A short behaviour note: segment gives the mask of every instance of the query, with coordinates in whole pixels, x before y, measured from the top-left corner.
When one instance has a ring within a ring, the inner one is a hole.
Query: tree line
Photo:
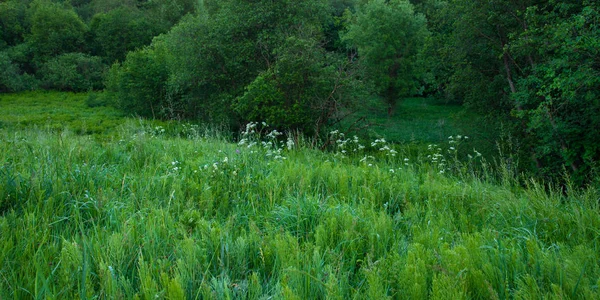
[[[12,92],[25,90],[46,89],[73,91],[83,91],[103,89],[106,72],[113,63],[124,61],[128,52],[150,44],[154,36],[167,32],[183,16],[196,10],[197,5],[195,0],[154,0],[148,1],[126,0],[74,0],[70,1],[30,0],[2,0],[0,4],[0,92]]]
[[[125,111],[148,117],[190,119],[239,125],[251,121],[264,121],[278,128],[319,135],[333,125],[352,118],[354,112],[373,105],[383,105],[391,115],[402,98],[415,95],[432,96],[478,111],[503,124],[518,141],[522,166],[548,179],[570,176],[575,182],[584,183],[594,178],[600,157],[600,52],[599,5],[593,0],[541,1],[492,0],[488,1],[451,0],[220,0],[168,0],[88,1],[11,0],[0,2],[0,90],[6,92],[41,88],[77,91],[106,89],[106,95]],[[365,99],[378,98],[380,104]]]

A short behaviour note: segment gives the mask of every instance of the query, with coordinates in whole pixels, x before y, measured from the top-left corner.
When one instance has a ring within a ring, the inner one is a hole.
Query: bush
[[[101,58],[81,53],[70,53],[61,55],[52,59],[43,65],[38,74],[42,79],[43,87],[50,89],[55,89],[65,91],[73,91],[78,92],[102,89],[103,87],[103,78],[107,68],[102,62]]]
[[[114,64],[109,71],[107,83],[107,91],[110,97],[117,99],[119,108],[128,113],[136,114],[140,116],[158,118],[167,116],[164,103],[166,91],[166,84],[168,73],[165,59],[161,52],[151,48],[129,52],[123,64]]]
[[[276,51],[277,55],[276,60],[271,68],[257,76],[255,80],[246,87],[246,91],[242,96],[237,98],[233,108],[248,121],[264,121],[278,128],[300,130],[307,134],[317,134],[344,111],[349,111],[359,97],[356,88],[362,85],[352,75],[356,68],[351,64],[346,64],[343,58],[327,54],[314,38],[306,38],[289,37],[281,48]]]
[[[37,86],[37,82],[34,77],[26,73],[23,73],[19,67],[11,58],[6,51],[2,51],[4,52],[0,52],[0,92],[15,92],[27,90],[34,90]]]
[[[72,8],[66,7],[60,4],[41,1],[36,1],[32,3],[31,13],[31,33],[27,35],[26,40],[32,47],[35,53],[35,59],[37,63],[45,62],[49,58],[65,53],[81,51],[85,45],[85,35],[88,31],[86,24],[82,21]]]

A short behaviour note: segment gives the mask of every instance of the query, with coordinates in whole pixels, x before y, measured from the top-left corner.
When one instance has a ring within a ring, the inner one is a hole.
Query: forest
[[[559,181],[567,175],[580,185],[593,183],[600,157],[600,57],[599,4],[595,1],[556,1],[378,0],[243,1],[239,0],[149,0],[81,0],[61,1],[39,0],[8,0],[0,2],[0,92],[43,89],[73,91],[106,90],[99,102],[116,106],[129,113],[144,117],[226,124],[235,130],[252,121],[266,122],[282,130],[297,130],[309,136],[320,136],[335,127],[349,133],[360,128],[356,112],[374,105],[384,107],[391,116],[404,98],[412,96],[435,97],[477,112],[507,131],[518,143],[517,148],[521,169],[549,181]]]

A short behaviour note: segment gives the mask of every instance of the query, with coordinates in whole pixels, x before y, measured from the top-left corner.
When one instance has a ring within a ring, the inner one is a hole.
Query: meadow
[[[488,159],[472,146],[474,138],[463,132],[432,134],[436,139],[393,144],[381,137],[368,140],[331,132],[332,146],[324,152],[303,137],[275,131],[266,125],[251,122],[235,139],[221,130],[192,124],[154,122],[125,117],[109,107],[86,105],[87,94],[28,93],[0,96],[0,299],[459,299],[600,299],[600,194],[594,189],[555,188],[514,173],[503,156]]]

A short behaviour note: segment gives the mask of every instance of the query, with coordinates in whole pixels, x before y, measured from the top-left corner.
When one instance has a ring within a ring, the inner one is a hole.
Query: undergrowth
[[[261,298],[310,299],[424,299],[600,298],[600,220],[599,193],[594,190],[548,190],[543,184],[529,179],[525,187],[504,160],[496,169],[473,149],[460,148],[466,137],[454,135],[442,143],[419,149],[391,145],[384,140],[366,141],[333,132],[330,151],[317,151],[300,137],[271,130],[264,124],[250,124],[235,144],[211,131],[187,125],[170,134],[164,126],[132,120],[115,127],[115,132],[101,139],[67,130],[29,129],[0,130],[0,299],[50,298],[55,299],[89,298],[110,299],[257,299]]]

